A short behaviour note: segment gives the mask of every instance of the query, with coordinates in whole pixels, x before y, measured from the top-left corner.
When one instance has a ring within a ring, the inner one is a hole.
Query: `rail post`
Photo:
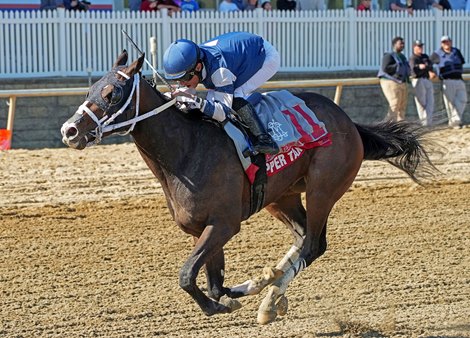
[[[343,85],[342,83],[338,83],[335,94],[334,99],[335,104],[339,105],[342,93]]]
[[[13,132],[14,119],[16,107],[16,96],[10,96],[8,106],[9,106],[8,113],[7,126],[7,130]]]
[[[157,41],[156,37],[152,36],[149,40],[150,48],[150,52],[152,56],[152,64],[155,70],[156,68],[157,70]],[[155,72],[151,72],[153,73],[153,78],[155,83],[157,83],[157,75]]]

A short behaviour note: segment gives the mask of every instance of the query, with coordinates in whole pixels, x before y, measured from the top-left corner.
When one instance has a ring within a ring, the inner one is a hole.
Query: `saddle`
[[[223,127],[227,134],[232,140],[237,150],[237,153],[243,168],[252,186],[252,213],[259,211],[264,203],[264,190],[268,176],[272,176],[292,164],[304,154],[305,150],[320,146],[330,146],[331,138],[323,122],[320,121],[312,110],[306,106],[305,102],[286,90],[263,93],[254,93],[247,99],[254,107],[265,129],[279,146],[280,152],[275,155],[261,154],[253,155],[253,150],[251,146],[253,142],[251,132],[241,123],[235,119],[228,119],[224,122]]]

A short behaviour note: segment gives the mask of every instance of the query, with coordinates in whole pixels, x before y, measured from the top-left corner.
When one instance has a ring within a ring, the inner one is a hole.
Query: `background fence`
[[[200,43],[222,33],[233,31],[249,31],[265,37],[281,52],[281,71],[292,72],[354,70],[374,70],[378,68],[384,52],[390,50],[390,42],[393,37],[399,35],[404,37],[406,45],[405,54],[411,54],[411,41],[419,38],[426,43],[425,50],[428,54],[439,47],[439,36],[446,34],[453,38],[454,46],[459,47],[470,64],[470,13],[462,11],[417,11],[411,16],[406,13],[386,11],[358,12],[352,9],[320,11],[265,11],[261,10],[226,13],[215,11],[182,12],[170,17],[165,11],[151,12],[109,11],[87,12],[65,11],[60,9],[55,11],[0,12],[0,78],[20,78],[31,77],[100,75],[108,71],[122,49],[129,49],[133,58],[137,55],[122,35],[120,29],[124,29],[147,51],[150,36],[157,36],[157,65],[161,64],[163,52],[172,41],[178,38],[188,38]]]

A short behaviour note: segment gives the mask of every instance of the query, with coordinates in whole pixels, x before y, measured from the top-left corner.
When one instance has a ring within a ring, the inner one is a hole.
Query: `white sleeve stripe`
[[[233,85],[237,78],[229,69],[225,68],[219,68],[211,75],[211,79],[215,87],[222,87],[230,85]]]
[[[226,118],[226,114],[221,103],[217,102],[215,102],[214,105],[214,113],[212,117],[214,119],[220,122],[223,122]]]
[[[232,107],[233,99],[233,94],[226,93],[222,92],[215,91],[214,94],[214,101],[217,101],[229,107],[230,108]]]

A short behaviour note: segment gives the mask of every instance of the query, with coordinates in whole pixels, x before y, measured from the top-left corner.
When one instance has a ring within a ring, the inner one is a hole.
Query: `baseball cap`
[[[425,44],[420,40],[419,39],[412,42],[414,43],[412,45],[413,47],[418,46],[422,46]]]
[[[442,42],[447,41],[451,41],[451,38],[447,35],[445,35],[441,37],[440,41]]]

